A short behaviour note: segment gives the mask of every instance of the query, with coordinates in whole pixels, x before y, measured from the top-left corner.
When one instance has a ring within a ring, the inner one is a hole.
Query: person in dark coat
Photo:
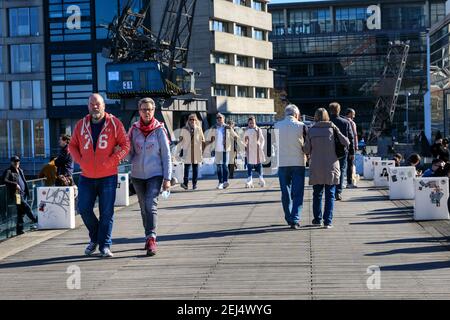
[[[66,177],[72,177],[73,173],[74,166],[72,157],[69,152],[68,147],[70,142],[71,136],[66,134],[62,134],[64,135],[61,135],[59,141],[59,145],[61,148],[60,152],[56,160],[55,159],[55,164],[57,167],[57,176],[62,175]]]
[[[330,119],[333,124],[337,126],[340,132],[350,141],[350,145],[348,146],[346,155],[341,159],[339,159],[340,171],[341,173],[339,182],[336,186],[336,192],[335,196],[336,200],[342,200],[342,192],[344,180],[344,173],[346,173],[348,158],[353,161],[355,153],[354,139],[353,130],[351,124],[348,120],[344,118],[339,115],[341,108],[340,104],[336,102],[332,102],[329,106],[330,114]]]
[[[20,169],[20,158],[17,156],[13,156],[11,159],[11,166],[7,169],[5,171],[3,175],[3,179],[8,191],[9,198],[15,202],[17,207],[17,215],[16,234],[19,235],[24,233],[23,229],[24,225],[23,216],[24,218],[25,213],[33,223],[37,223],[37,218],[33,215],[32,210],[30,206],[26,200],[30,197],[30,193],[25,176],[22,169]]]

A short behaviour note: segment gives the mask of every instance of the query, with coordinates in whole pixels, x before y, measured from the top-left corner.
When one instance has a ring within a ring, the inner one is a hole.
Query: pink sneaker
[[[153,256],[155,255],[157,250],[156,239],[153,237],[149,237],[146,242],[147,256]]]

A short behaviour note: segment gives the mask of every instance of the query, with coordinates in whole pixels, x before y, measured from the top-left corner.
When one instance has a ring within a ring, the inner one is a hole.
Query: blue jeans
[[[249,164],[247,162],[247,174],[248,178],[252,177],[252,172],[253,168],[258,174],[260,178],[262,174],[262,164],[253,164],[255,165]]]
[[[278,174],[282,196],[281,198],[286,222],[289,224],[297,224],[299,221],[303,203],[304,193],[305,171],[305,166],[292,166],[290,167],[279,167]]]
[[[114,206],[116,196],[117,180],[117,175],[101,178],[88,178],[80,176],[78,187],[78,210],[82,218],[84,223],[89,231],[89,235],[91,242],[99,244],[100,251],[106,247],[110,247],[112,243],[112,237]],[[99,212],[100,220],[96,217],[93,210],[97,196],[99,200]]]
[[[223,152],[222,154],[223,154],[221,161],[222,162],[221,164],[217,164],[217,171],[219,182],[220,183],[224,183],[228,181],[228,174],[229,176],[228,165],[227,152]]]
[[[323,216],[324,224],[329,226],[332,222],[335,197],[335,193],[336,185],[313,185],[313,211],[314,219],[318,222],[322,220],[322,197],[324,188],[325,186],[325,207]]]
[[[161,188],[163,180],[163,176],[157,176],[147,179],[141,179],[133,178],[131,179],[137,195],[141,211],[141,215],[143,224],[145,230],[145,234],[146,238],[151,237],[156,238],[157,216],[157,212],[158,198]]]
[[[346,176],[347,163],[348,153],[346,153],[346,154],[343,158],[339,160],[340,172],[340,181],[338,185],[336,185],[336,193],[340,194],[341,192],[342,194],[344,179],[345,174]]]

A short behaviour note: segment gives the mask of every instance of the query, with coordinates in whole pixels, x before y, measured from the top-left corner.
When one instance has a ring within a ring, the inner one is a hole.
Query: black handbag
[[[335,149],[336,155],[339,160],[345,157],[346,153],[346,149],[345,145],[341,143],[338,137],[338,131],[333,126],[333,132],[335,145]]]

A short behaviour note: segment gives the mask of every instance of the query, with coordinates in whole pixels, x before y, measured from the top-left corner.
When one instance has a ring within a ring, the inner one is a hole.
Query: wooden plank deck
[[[138,204],[116,212],[112,247],[115,257],[111,259],[82,256],[88,237],[83,225],[72,231],[51,233],[44,231],[33,232],[34,238],[42,234],[48,237],[19,252],[12,247],[19,240],[0,242],[0,253],[10,250],[12,254],[0,260],[0,296],[5,299],[308,299],[450,299],[450,254],[446,235],[450,233],[450,225],[447,221],[420,223],[412,222],[410,201],[388,201],[385,191],[368,187],[372,183],[362,181],[358,189],[345,190],[343,201],[335,203],[334,229],[327,230],[312,226],[312,190],[307,186],[300,230],[291,230],[284,223],[277,178],[269,178],[267,188],[246,190],[242,179],[233,180],[229,189],[218,191],[214,180],[201,180],[197,192],[174,189],[169,200],[160,200],[159,219],[159,251],[155,257],[146,257],[143,248],[143,231]],[[68,290],[66,283],[68,278],[67,267],[77,265],[81,271],[81,290]],[[369,290],[366,284],[368,277],[367,268],[373,265],[381,267],[381,289]]]

